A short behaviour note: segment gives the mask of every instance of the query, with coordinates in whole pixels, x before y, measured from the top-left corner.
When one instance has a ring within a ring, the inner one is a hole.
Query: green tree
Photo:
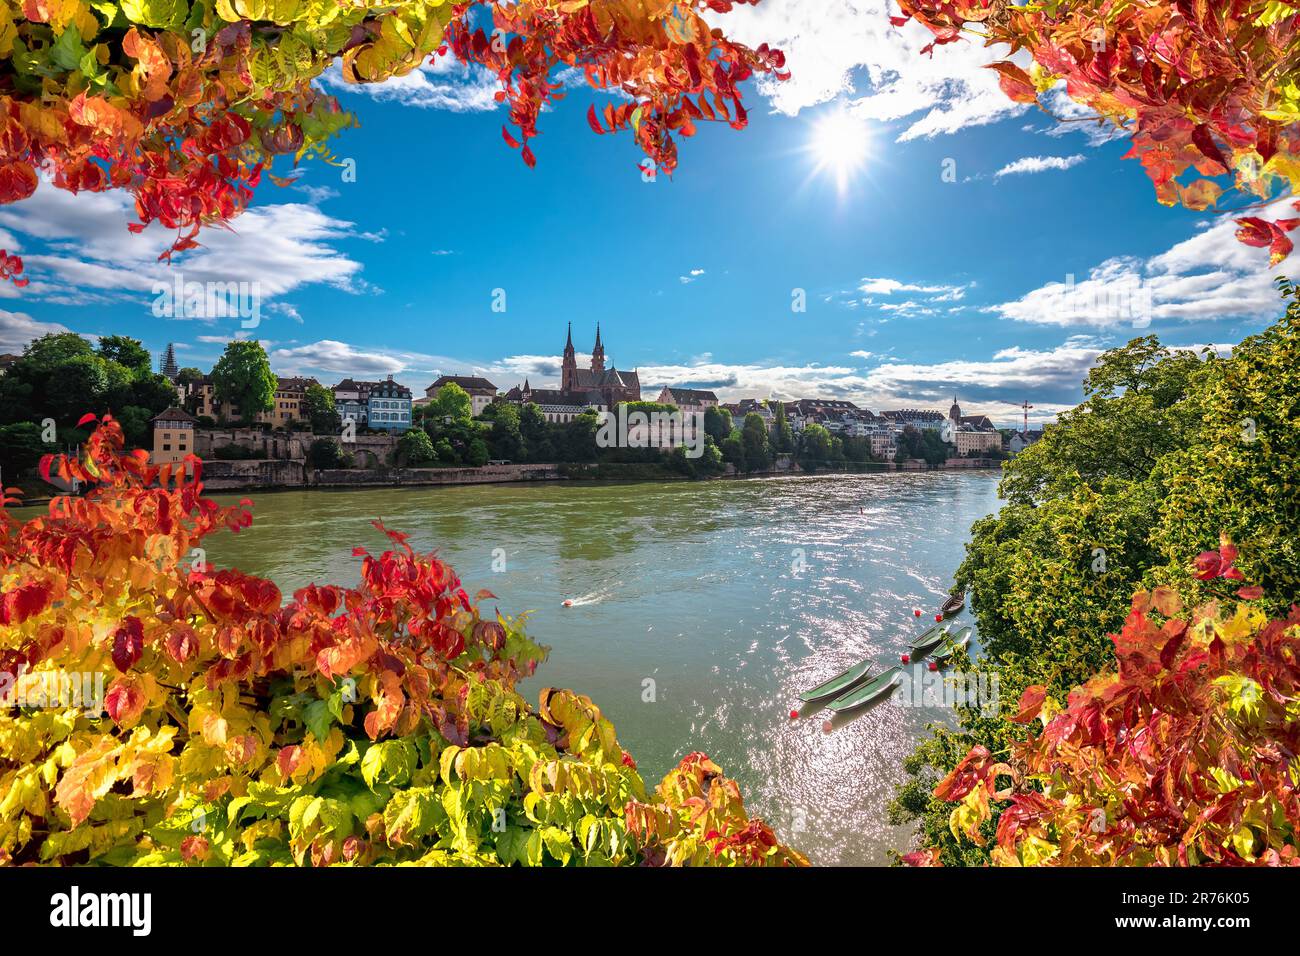
[[[213,370],[211,376],[218,405],[227,401],[237,406],[243,421],[253,422],[259,414],[273,409],[277,381],[276,376],[272,373],[266,353],[259,342],[247,340],[229,342]]]
[[[731,433],[721,442],[720,449],[724,462],[733,466],[738,473],[744,471],[746,466],[745,453],[745,447],[740,429],[733,429]]]
[[[549,462],[556,456],[551,438],[551,428],[539,406],[531,402],[524,405],[520,412],[520,428],[527,462]]]
[[[115,362],[129,371],[136,378],[150,376],[153,372],[152,357],[140,340],[120,335],[108,335],[100,338],[97,351],[98,355],[106,361]]]
[[[771,453],[767,426],[762,417],[756,413],[746,415],[742,432],[742,438],[745,454],[745,470],[751,472],[765,470],[771,466]]]
[[[729,411],[717,406],[711,406],[705,409],[704,427],[707,435],[711,437],[720,445],[731,433],[733,429],[732,417]]]
[[[429,463],[439,457],[433,442],[425,431],[417,429],[411,429],[402,434],[397,443],[398,459],[401,463],[414,466]],[[450,451],[450,444],[443,438],[438,445],[445,445]]]
[[[794,452],[794,439],[793,432],[788,420],[784,402],[775,402],[774,447],[776,452],[784,454]]]
[[[319,469],[334,469],[347,467],[347,458],[336,438],[316,438],[308,449],[308,460],[312,467]]]
[[[492,428],[489,434],[488,442],[492,453],[491,458],[513,461],[520,461],[523,457],[524,447],[521,433],[519,406],[504,402],[492,405]]]
[[[832,448],[832,437],[826,428],[816,423],[809,423],[801,432],[797,459],[801,468],[810,473],[830,463]]]
[[[475,437],[469,444],[466,455],[465,460],[467,464],[473,467],[483,467],[488,461],[490,457],[488,446],[484,440],[480,437]]]
[[[104,360],[93,354],[75,356],[57,364],[50,371],[46,385],[46,396],[45,407],[34,411],[46,411],[61,423],[74,424],[84,413],[105,411],[100,406],[109,381],[108,370]]]
[[[318,434],[335,434],[341,429],[341,420],[336,408],[333,393],[328,389],[318,383],[312,382],[306,387],[300,409],[300,414],[310,425],[313,431]]]
[[[0,466],[3,470],[5,483],[12,483],[20,474],[28,472],[35,468],[42,456],[54,450],[41,442],[41,430],[34,422],[19,422],[0,426]]]
[[[448,417],[455,421],[469,421],[472,417],[472,397],[460,386],[453,382],[441,387],[436,396],[426,405],[425,418],[440,421]]]

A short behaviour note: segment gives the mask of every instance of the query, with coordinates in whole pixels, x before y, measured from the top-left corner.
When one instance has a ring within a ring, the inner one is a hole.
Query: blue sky
[[[593,135],[584,116],[594,94],[580,86],[543,117],[537,168],[529,171],[500,137],[505,114],[493,104],[491,80],[445,62],[375,89],[346,88],[330,74],[323,81],[361,121],[335,144],[337,155],[355,160],[355,183],[323,163],[305,163],[297,186],[265,185],[231,234],[212,231],[174,267],[186,280],[259,283],[260,325],[246,332],[238,319],[166,319],[153,315],[153,284],[171,273],[154,259],[169,237],[160,229],[129,235],[130,199],[118,193],[70,197],[43,186],[29,201],[0,209],[0,245],[23,254],[33,284],[0,300],[0,349],[17,352],[32,335],[51,329],[137,335],[155,352],[174,341],[180,362],[207,370],[231,337],[252,334],[265,342],[276,371],[321,379],[395,377],[421,392],[439,373],[485,373],[497,386],[556,383],[567,321],[580,352],[589,348],[599,320],[611,364],[640,370],[645,392],[666,384],[714,388],[723,397],[846,397],[868,407],[946,406],[955,391],[966,409],[1010,425],[1026,398],[1039,421],[1080,400],[1080,380],[1100,350],[1152,331],[1169,344],[1224,348],[1264,326],[1278,312],[1265,253],[1236,244],[1227,218],[1160,207],[1138,163],[1120,159],[1128,147],[1079,122],[1064,126],[1002,98],[985,64],[992,55],[967,43],[921,58],[922,31],[890,28],[881,0],[766,0],[717,20],[746,42],[770,41],[786,50],[795,79],[748,89],[751,124],[744,132],[708,124],[681,145],[677,175],[645,183],[629,137]],[[844,184],[818,165],[845,155],[817,146],[829,120],[862,132],[862,161]],[[797,289],[806,293],[807,312],[791,311]],[[1052,104],[1061,116],[1078,114],[1059,96]],[[494,290],[505,292],[505,312],[492,311]]]

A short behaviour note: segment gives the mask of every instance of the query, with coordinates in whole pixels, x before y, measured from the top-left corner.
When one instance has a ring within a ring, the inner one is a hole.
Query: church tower
[[[960,422],[961,416],[961,409],[957,401],[957,396],[954,395],[953,403],[949,411],[949,419],[955,423]]]
[[[605,353],[601,338],[599,322],[596,331],[596,338],[591,357],[591,370],[596,373],[603,373],[605,368]]]
[[[563,355],[561,383],[561,391],[568,392],[577,390],[577,369],[574,345],[572,344],[571,323],[569,323],[567,340]]]

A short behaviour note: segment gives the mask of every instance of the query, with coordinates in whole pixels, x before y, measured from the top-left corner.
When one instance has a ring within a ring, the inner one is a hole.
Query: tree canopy
[[[677,162],[675,136],[692,136],[697,122],[719,119],[741,129],[747,120],[738,85],[757,71],[782,75],[783,55],[764,46],[752,51],[711,29],[700,14],[757,0],[525,0],[515,3],[408,0],[340,4],[300,0],[71,0],[6,5],[0,13],[0,57],[10,78],[0,97],[0,204],[31,196],[41,175],[58,188],[76,192],[123,188],[135,197],[135,232],[156,221],[178,233],[167,255],[194,247],[200,227],[227,222],[241,212],[278,159],[315,157],[341,166],[328,143],[356,121],[312,82],[338,59],[347,83],[380,83],[444,55],[485,67],[498,77],[514,131],[502,134],[530,166],[536,161],[531,144],[542,110],[563,97],[553,71],[577,68],[592,87],[627,94],[587,119],[597,133],[627,129],[659,169],[671,174]],[[3,256],[0,272],[13,278],[23,267],[16,257]]]
[[[257,415],[274,407],[277,379],[272,371],[265,351],[259,342],[247,340],[239,340],[228,343],[221,357],[214,366],[211,374],[217,403],[230,402],[238,408],[241,418],[245,421],[254,421]]]

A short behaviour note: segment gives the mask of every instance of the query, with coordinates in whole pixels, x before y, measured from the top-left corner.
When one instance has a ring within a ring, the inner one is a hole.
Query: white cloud
[[[1081,153],[1066,157],[1048,156],[1029,156],[1014,161],[999,169],[994,175],[994,179],[1000,179],[1005,176],[1012,175],[1033,174],[1050,170],[1067,170],[1085,161],[1085,157]]]
[[[501,86],[494,74],[481,66],[463,64],[450,54],[425,63],[405,75],[392,77],[380,83],[352,84],[344,80],[338,62],[334,63],[320,78],[321,83],[333,93],[344,92],[419,108],[448,110],[454,112],[486,112],[499,107],[495,95]]]
[[[1282,310],[1273,280],[1278,271],[1270,267],[1267,251],[1244,245],[1235,239],[1236,227],[1231,216],[1222,216],[1209,223],[1198,234],[1151,258],[1115,257],[1098,264],[1080,279],[1067,276],[1031,291],[1019,299],[990,307],[986,310],[1020,322],[1067,327],[1108,327],[1130,325],[1140,329],[1153,320],[1211,321],[1222,319],[1261,319],[1274,317]],[[1291,207],[1284,199],[1260,214],[1268,219],[1281,215]]]
[[[897,8],[887,0],[766,0],[756,6],[736,5],[730,13],[709,15],[710,22],[722,27],[730,37],[753,47],[765,42],[784,50],[792,77],[784,82],[760,75],[757,87],[777,112],[789,115],[844,95],[858,117],[883,121],[908,120],[899,140],[933,137],[1023,113],[1028,107],[1010,100],[999,88],[996,73],[983,67],[1003,56],[1005,49],[986,49],[976,42],[964,41],[935,48],[932,56],[920,54],[934,36],[914,21],[895,29],[888,18]]]
[[[689,270],[688,275],[679,276],[679,279],[682,284],[689,284],[697,280],[705,274],[705,270],[700,268]]]
[[[157,258],[174,241],[175,233],[156,223],[137,235],[125,228],[135,217],[132,198],[121,190],[75,195],[42,185],[31,198],[0,209],[0,227],[45,243],[46,251],[25,253],[24,262],[33,281],[22,297],[54,302],[134,301],[151,304],[155,282],[171,286],[178,274],[184,282],[256,283],[263,300],[270,300],[308,284],[323,283],[352,293],[364,289],[360,263],[336,248],[334,243],[355,236],[352,223],[328,217],[313,205],[299,203],[259,206],[249,209],[231,223],[231,229],[208,228],[199,235],[200,248],[175,256],[171,266]]]
[[[875,353],[864,350],[856,350],[849,353],[851,357],[862,358],[860,359],[867,360],[872,358]]]
[[[0,310],[0,351],[20,354],[32,340],[48,333],[64,333],[70,331],[63,325],[38,321],[25,313]]]

